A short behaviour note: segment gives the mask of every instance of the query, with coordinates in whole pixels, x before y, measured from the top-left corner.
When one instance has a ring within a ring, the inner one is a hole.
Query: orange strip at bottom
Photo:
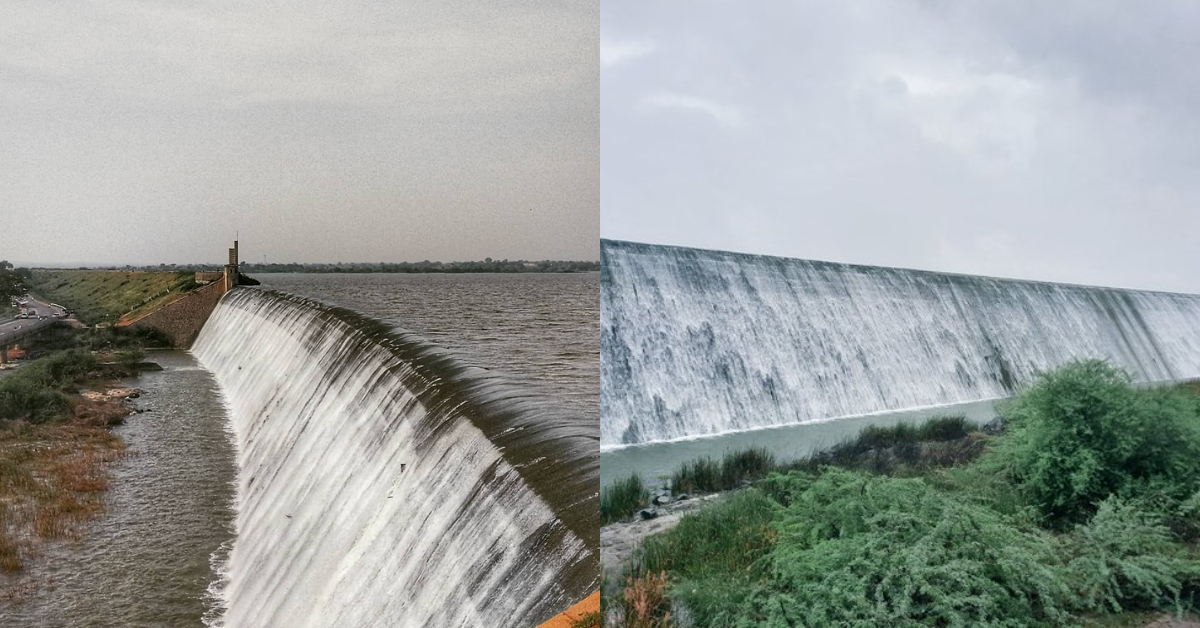
[[[582,601],[576,604],[563,613],[543,624],[538,628],[571,628],[572,624],[582,616],[600,610],[600,592],[598,591]]]

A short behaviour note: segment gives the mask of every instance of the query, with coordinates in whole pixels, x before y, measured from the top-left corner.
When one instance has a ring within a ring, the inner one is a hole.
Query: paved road
[[[32,319],[8,319],[0,322],[0,345],[24,336],[30,332],[47,326],[60,319],[53,316],[54,313],[64,314],[62,309],[40,301],[32,297],[24,297],[28,301],[23,307],[36,311],[39,316],[44,316],[44,320]]]

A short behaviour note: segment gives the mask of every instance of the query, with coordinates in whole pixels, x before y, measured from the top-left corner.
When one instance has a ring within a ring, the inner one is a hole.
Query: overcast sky
[[[1055,1],[953,2],[700,1],[687,3],[605,0],[601,16],[602,232],[603,237],[849,262],[1200,293],[1200,72],[1200,2]]]
[[[88,2],[5,0],[0,12],[0,257],[25,262],[157,263],[223,261],[225,248],[240,230],[244,260],[293,261],[374,261],[495,259],[597,259],[599,226],[598,13],[596,0],[519,0],[499,3],[475,0],[246,2],[116,0]]]

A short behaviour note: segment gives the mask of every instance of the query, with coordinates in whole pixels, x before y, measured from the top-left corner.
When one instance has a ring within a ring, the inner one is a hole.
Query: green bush
[[[1049,536],[1037,531],[1022,529],[989,509],[938,491],[920,479],[894,479],[829,468],[818,480],[797,473],[798,487],[776,524],[778,539],[760,563],[764,578],[737,615],[735,626],[781,628],[832,626],[959,626],[1019,627],[1060,625],[1065,619],[1069,590]],[[774,479],[776,485],[786,481],[786,476]]]
[[[649,493],[640,476],[635,473],[622,480],[615,482],[601,491],[600,508],[601,518],[604,524],[611,523],[626,519],[649,504]]]
[[[982,441],[971,437],[975,430],[963,416],[951,417],[933,417],[920,424],[900,423],[890,426],[868,426],[856,435],[832,447],[819,452],[806,459],[788,464],[788,468],[815,472],[826,465],[865,470],[880,474],[907,475],[930,469],[963,464],[972,460],[982,451]]]
[[[671,597],[684,603],[697,626],[726,626],[738,614],[745,599],[752,590],[752,565],[770,550],[775,534],[771,527],[777,506],[759,490],[748,489],[733,493],[719,502],[698,512],[686,516],[668,533],[651,537],[644,542],[637,556],[636,572],[643,575],[667,572],[677,584],[671,588]]]
[[[114,358],[118,364],[128,369],[132,369],[145,358],[144,352],[137,348],[133,348],[120,351],[114,354]]]
[[[739,487],[745,482],[763,477],[776,467],[773,455],[763,448],[748,448],[748,449],[727,453],[722,460],[721,469],[722,484],[727,491]]]
[[[1183,548],[1172,541],[1170,530],[1159,521],[1155,514],[1141,511],[1130,503],[1114,497],[1102,501],[1095,516],[1086,524],[1078,526],[1071,536],[1073,557],[1068,566],[1073,582],[1076,602],[1083,610],[1120,612],[1124,610],[1172,607],[1178,600],[1189,566],[1183,558]]]
[[[95,357],[85,352],[77,351],[63,351],[29,363],[14,373],[0,379],[0,420],[23,420],[33,423],[44,423],[57,418],[67,411],[69,404],[61,389],[85,377],[97,368]]]
[[[743,483],[763,477],[776,468],[774,457],[764,448],[750,448],[726,453],[720,462],[707,457],[684,463],[673,474],[671,480],[672,490],[678,493],[698,493],[724,491],[741,487]]]
[[[723,490],[722,472],[720,463],[708,457],[704,457],[683,463],[672,475],[670,488],[677,493],[696,493],[715,492]]]
[[[1102,361],[1078,361],[1041,377],[1034,386],[1017,397],[1004,412],[1010,423],[1009,434],[994,453],[1008,477],[1053,526],[1062,527],[1088,520],[1108,495],[1135,495],[1152,486],[1182,499],[1194,492],[1200,477],[1200,396],[1179,388],[1138,389],[1132,386],[1129,375]]]
[[[707,458],[684,465],[673,477],[673,486],[688,490],[721,490],[734,478],[769,473],[753,485],[685,518],[672,531],[647,539],[638,556],[634,574],[668,573],[670,599],[686,608],[694,626],[711,628],[892,627],[1025,627],[1074,625],[1081,617],[1150,610],[1181,610],[1200,606],[1200,413],[1200,395],[1185,387],[1137,388],[1128,375],[1103,362],[1085,360],[1045,375],[1001,410],[1009,429],[997,438],[975,434],[962,418],[937,419],[931,424],[873,428],[782,473],[773,460],[731,455],[719,462]],[[863,471],[919,475],[907,478],[874,475]]]

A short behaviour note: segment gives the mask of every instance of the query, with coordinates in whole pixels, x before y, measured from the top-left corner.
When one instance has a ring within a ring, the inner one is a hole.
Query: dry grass
[[[37,425],[17,421],[0,424],[0,573],[15,574],[23,570],[29,558],[37,555],[43,543],[54,540],[74,540],[79,538],[82,526],[104,512],[104,494],[109,485],[108,468],[110,464],[126,455],[125,443],[106,428],[115,417],[129,412],[119,404],[108,400],[95,401],[79,399],[69,420],[59,424]],[[18,589],[26,588],[27,583],[10,579],[4,582],[4,590],[0,596],[7,600],[21,599]]]
[[[674,628],[675,624],[672,620],[669,601],[666,594],[668,587],[668,577],[664,571],[656,575],[646,574],[637,577],[628,575],[622,598],[623,627],[628,628]]]

